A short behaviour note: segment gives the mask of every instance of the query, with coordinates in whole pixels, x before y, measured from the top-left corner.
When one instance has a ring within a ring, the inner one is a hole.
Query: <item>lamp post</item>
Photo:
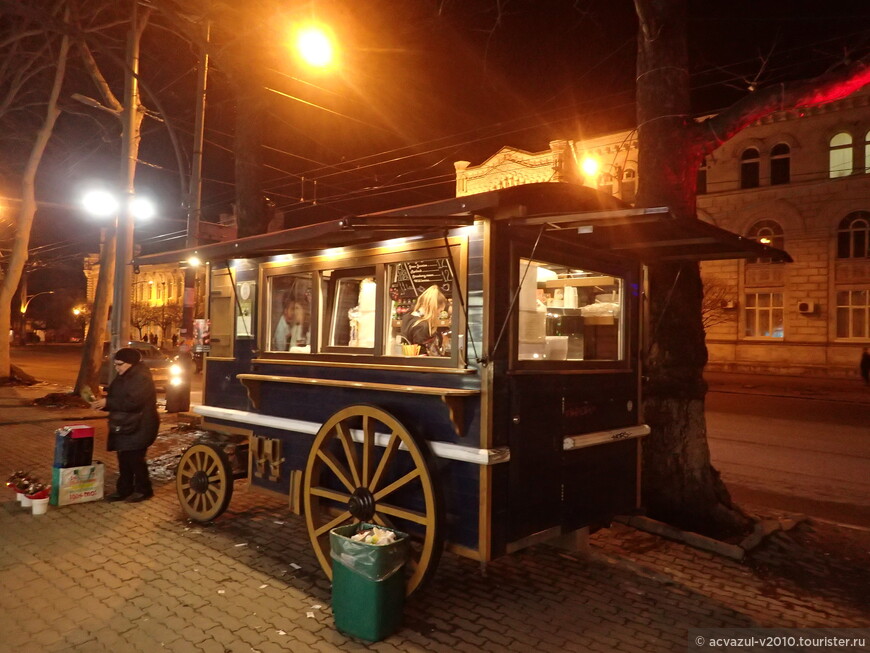
[[[43,291],[27,297],[20,308],[21,318],[21,333],[22,345],[26,345],[26,312],[31,302],[38,296],[49,294],[54,294],[54,291]]]

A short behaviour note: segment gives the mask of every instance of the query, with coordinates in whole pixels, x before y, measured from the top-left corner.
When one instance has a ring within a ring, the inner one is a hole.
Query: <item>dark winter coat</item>
[[[155,386],[149,368],[140,362],[135,364],[124,373],[116,376],[109,386],[106,403],[104,410],[109,411],[109,433],[107,451],[127,451],[147,448],[155,441],[159,426],[159,416],[157,411]]]

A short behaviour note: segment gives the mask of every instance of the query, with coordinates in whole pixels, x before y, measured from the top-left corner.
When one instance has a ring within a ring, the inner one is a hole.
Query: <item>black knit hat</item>
[[[115,353],[114,358],[116,360],[133,365],[141,361],[141,355],[139,351],[133,348],[121,348]]]

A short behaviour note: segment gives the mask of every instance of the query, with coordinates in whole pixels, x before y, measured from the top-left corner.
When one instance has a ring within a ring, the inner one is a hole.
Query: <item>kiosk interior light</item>
[[[191,267],[197,267],[201,264],[201,260],[196,256],[192,256],[187,259],[186,263]]]

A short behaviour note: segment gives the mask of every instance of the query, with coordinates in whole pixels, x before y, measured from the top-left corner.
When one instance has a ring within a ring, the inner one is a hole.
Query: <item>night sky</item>
[[[333,25],[343,48],[341,73],[311,77],[277,46],[260,53],[268,63],[263,82],[275,91],[268,100],[266,193],[290,215],[315,193],[327,215],[380,206],[401,206],[453,194],[453,162],[462,158],[477,164],[506,144],[537,152],[553,138],[576,138],[630,127],[634,120],[635,45],[637,22],[630,0],[441,0],[351,0],[306,4],[304,10]],[[846,57],[866,55],[870,46],[870,1],[748,0],[721,2],[690,0],[690,60],[695,111],[709,113],[746,95],[751,87],[819,75]],[[100,130],[78,105],[75,115],[66,115],[40,176],[39,198],[62,204],[74,203],[86,182],[118,174],[117,129],[109,122]],[[143,39],[141,73],[149,89],[158,94],[186,154],[190,150],[195,62],[191,48],[164,30],[150,28]],[[146,119],[140,158],[136,189],[157,196],[162,218],[138,231],[138,240],[149,250],[182,244],[166,237],[184,228],[178,167],[162,123]],[[229,211],[233,197],[232,142],[236,101],[216,60],[211,61],[205,156],[204,213],[207,219]],[[92,249],[98,229],[77,212],[42,210],[33,237],[43,247],[64,239]],[[249,31],[251,49],[278,38],[279,21],[272,19]],[[294,96],[328,109],[313,108],[285,96]],[[73,88],[68,91],[95,94],[91,87]],[[215,30],[216,45],[230,32]]]

